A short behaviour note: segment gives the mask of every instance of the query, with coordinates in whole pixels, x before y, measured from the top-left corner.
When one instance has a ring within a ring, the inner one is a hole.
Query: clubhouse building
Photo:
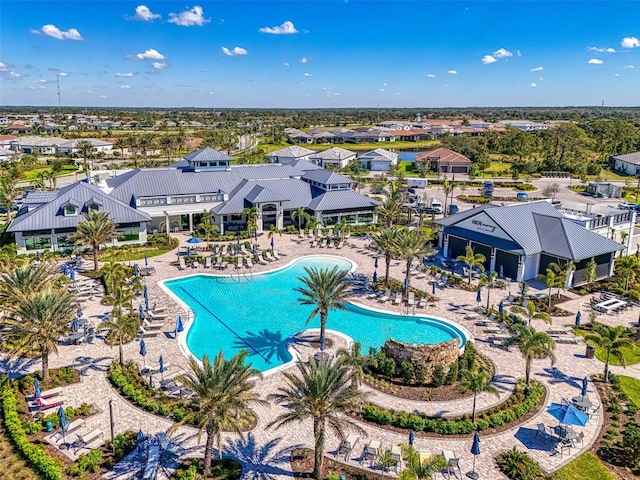
[[[505,206],[484,205],[437,221],[442,228],[439,239],[439,247],[446,258],[455,258],[465,254],[466,247],[471,247],[475,253],[482,253],[486,259],[484,266],[486,271],[502,272],[504,277],[519,281],[534,279],[540,273],[544,273],[550,263],[564,264],[572,261],[576,268],[566,285],[573,288],[584,283],[584,268],[592,259],[596,264],[597,280],[613,275],[615,253],[627,247],[593,231],[574,219],[566,217],[545,200]]]

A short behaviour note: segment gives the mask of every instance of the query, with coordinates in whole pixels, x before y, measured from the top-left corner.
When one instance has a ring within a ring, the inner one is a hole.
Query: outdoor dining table
[[[620,307],[627,305],[626,301],[618,299],[610,299],[599,303],[595,305],[595,309],[601,312],[605,313],[609,313],[614,310]]]
[[[587,396],[578,396],[572,398],[572,402],[576,407],[582,411],[587,411],[594,406],[593,405],[593,404]]]
[[[555,434],[561,439],[571,441],[575,440],[578,436],[576,432],[572,429],[561,425],[558,425],[553,428]]]

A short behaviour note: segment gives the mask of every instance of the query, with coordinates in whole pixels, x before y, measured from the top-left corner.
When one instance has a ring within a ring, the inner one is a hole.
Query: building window
[[[57,246],[60,248],[72,248],[75,246],[72,235],[59,235],[55,238],[57,238]]]
[[[67,216],[72,216],[77,215],[77,207],[73,205],[68,205],[64,207],[64,215]]]
[[[200,195],[200,202],[211,202],[222,201],[222,195],[214,194],[216,195]]]
[[[139,240],[139,228],[127,228],[125,229],[117,229],[117,240],[120,242],[130,241],[134,241]]]
[[[186,196],[184,197],[171,197],[171,204],[187,204],[196,203],[196,197],[194,196]]]
[[[232,214],[230,217],[230,221],[236,222],[241,221],[242,221],[243,218],[241,214]]]
[[[373,220],[373,213],[369,213],[365,214],[359,214],[358,217],[358,221],[361,223],[371,223]],[[350,222],[347,219],[348,223]]]
[[[25,237],[25,248],[28,250],[33,250],[50,249],[51,245],[51,236],[34,236],[32,237]]]
[[[153,206],[166,205],[168,200],[164,197],[161,198],[159,197],[157,198],[148,198],[140,199],[140,206]]]
[[[98,211],[100,210],[100,206],[97,204],[90,204],[88,208],[89,211]]]

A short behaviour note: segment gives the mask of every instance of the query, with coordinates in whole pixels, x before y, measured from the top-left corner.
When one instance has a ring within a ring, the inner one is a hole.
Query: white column
[[[525,272],[525,258],[521,256],[520,255],[519,259],[516,281],[521,282],[523,281]]]
[[[496,269],[496,249],[492,247],[491,249],[491,253],[490,264],[489,272],[495,271]]]
[[[188,215],[189,222],[188,220],[189,226],[189,232],[193,232],[193,215],[194,214],[190,213]]]

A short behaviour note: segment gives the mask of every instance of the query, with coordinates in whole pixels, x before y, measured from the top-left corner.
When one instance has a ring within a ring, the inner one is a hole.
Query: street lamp
[[[113,453],[115,453],[115,446],[114,442],[115,438],[115,434],[114,411],[114,405],[117,399],[113,398],[109,400],[109,404],[110,426],[110,430],[111,444]]]

